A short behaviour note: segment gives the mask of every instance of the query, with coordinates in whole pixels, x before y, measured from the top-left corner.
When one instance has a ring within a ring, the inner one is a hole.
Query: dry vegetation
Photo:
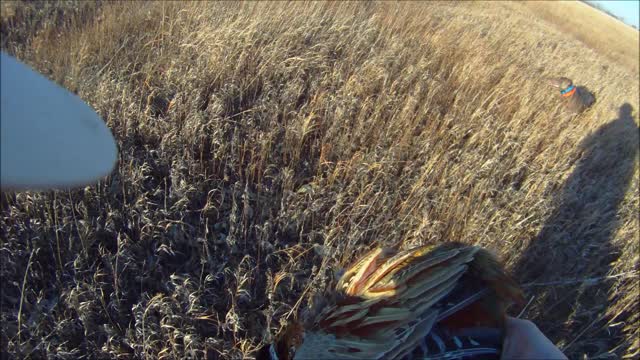
[[[69,191],[2,194],[0,239],[2,327],[2,356],[24,357],[229,358],[248,356],[278,333],[283,323],[303,309],[310,296],[324,287],[337,268],[372,246],[399,243],[403,246],[452,240],[484,245],[500,255],[524,286],[530,302],[522,315],[532,319],[571,357],[638,357],[638,272],[638,88],[633,73],[547,23],[511,7],[494,4],[398,3],[114,3],[101,6],[87,3],[2,3],[2,48],[78,94],[101,114],[118,140],[121,158],[113,174],[95,186]],[[540,77],[566,75],[597,93],[595,108],[573,119],[562,113],[557,96]]]
[[[574,37],[613,61],[632,70],[637,75],[639,70],[640,42],[639,31],[617,19],[588,5],[581,1],[549,1],[545,2],[537,1],[522,1],[522,2],[502,4],[506,6],[521,7],[532,14],[549,22],[569,37]]]

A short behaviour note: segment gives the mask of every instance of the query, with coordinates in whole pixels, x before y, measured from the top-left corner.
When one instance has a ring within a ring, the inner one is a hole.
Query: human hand
[[[505,324],[506,336],[504,342],[501,359],[568,359],[538,328],[533,322],[526,320],[511,317],[507,317]]]

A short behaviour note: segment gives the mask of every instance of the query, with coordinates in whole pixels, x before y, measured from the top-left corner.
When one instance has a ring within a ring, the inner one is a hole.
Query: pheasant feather
[[[295,331],[286,331],[271,354],[279,359],[311,359],[318,358],[353,359],[448,358],[499,355],[501,339],[495,339],[499,335],[481,336],[484,328],[486,334],[500,334],[507,306],[513,302],[522,302],[522,294],[515,282],[506,274],[498,261],[487,251],[478,247],[455,244],[446,244],[438,247],[424,246],[404,251],[385,248],[377,248],[365,254],[347,269],[328,298],[333,300],[319,308],[312,310],[306,326],[294,325]],[[463,335],[475,329],[474,336]]]

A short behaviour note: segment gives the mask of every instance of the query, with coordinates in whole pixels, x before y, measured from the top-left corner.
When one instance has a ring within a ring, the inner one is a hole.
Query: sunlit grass
[[[274,337],[288,319],[304,309],[309,298],[334,282],[336,272],[372,246],[398,244],[405,247],[452,240],[487,246],[507,262],[531,301],[525,311],[570,357],[603,355],[632,356],[638,352],[637,278],[638,258],[638,87],[630,70],[526,12],[498,4],[398,3],[117,3],[100,6],[68,3],[13,4],[12,13],[2,10],[2,48],[78,94],[101,114],[119,142],[120,160],[113,174],[97,185],[69,192],[2,194],[2,348],[20,357],[54,355],[71,359],[85,353],[114,357],[183,358],[187,355],[242,357]],[[565,75],[596,93],[596,105],[576,118],[564,115],[557,93],[543,79]],[[629,116],[619,114],[626,102],[634,108]]]

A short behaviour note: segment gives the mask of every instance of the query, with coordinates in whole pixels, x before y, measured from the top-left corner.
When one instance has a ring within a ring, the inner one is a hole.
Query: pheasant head
[[[512,302],[522,303],[523,296],[516,283],[506,274],[501,265],[488,251],[475,246],[451,243],[439,246],[423,246],[404,251],[386,248],[377,248],[366,254],[348,268],[333,290],[327,293],[323,303],[314,307],[305,321],[292,323],[269,350],[271,359],[389,359],[433,357],[440,358],[459,358],[476,356],[499,357],[506,309]]]

